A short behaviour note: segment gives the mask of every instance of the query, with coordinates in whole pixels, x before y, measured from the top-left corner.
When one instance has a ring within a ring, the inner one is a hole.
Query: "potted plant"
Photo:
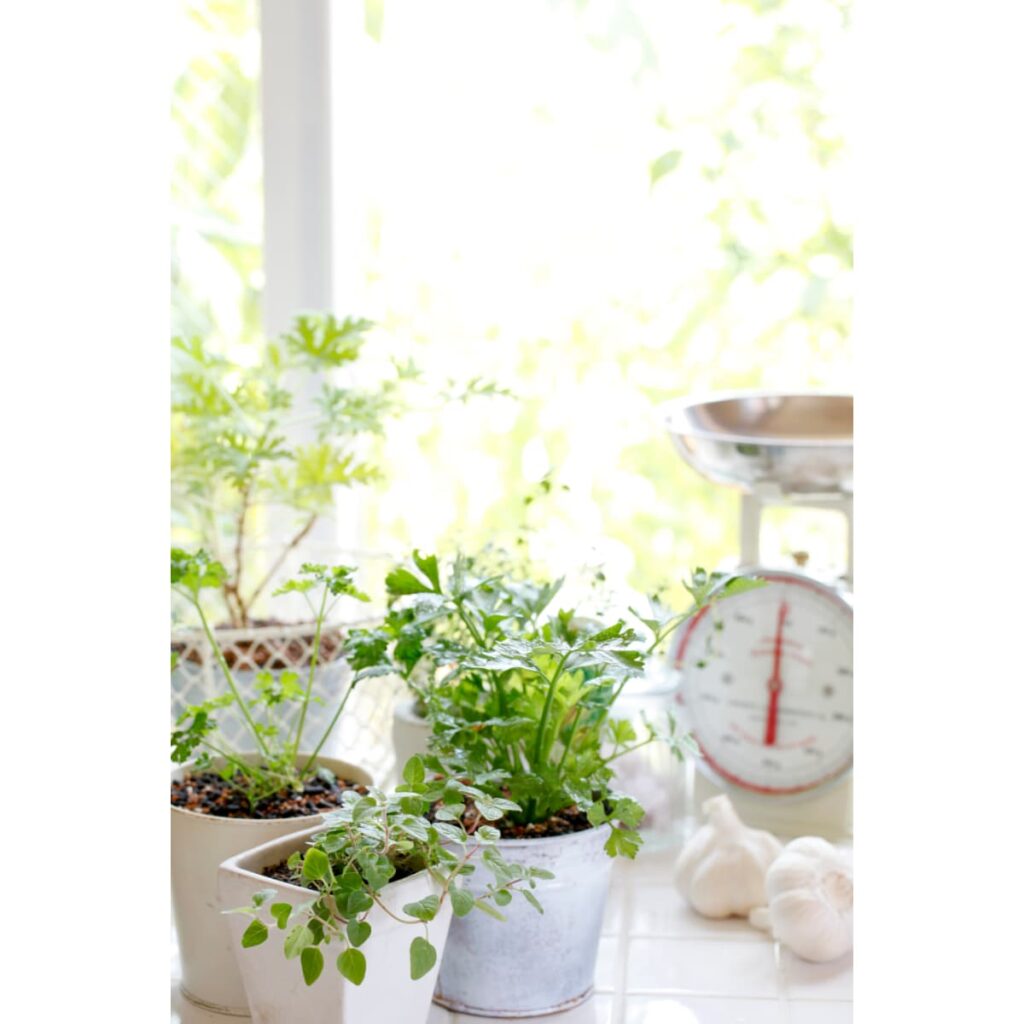
[[[226,569],[202,551],[193,554],[171,549],[171,588],[194,608],[219,666],[222,692],[183,711],[171,735],[173,769],[171,785],[172,898],[181,954],[183,993],[194,1001],[227,1013],[247,1013],[245,995],[231,949],[228,929],[216,910],[216,868],[226,857],[319,822],[323,812],[337,808],[346,790],[368,786],[372,780],[362,768],[322,755],[323,748],[357,682],[328,710],[330,718],[321,730],[311,730],[309,710],[320,698],[316,691],[318,637],[336,602],[344,597],[367,600],[352,582],[352,568],[304,564],[300,577],[284,584],[278,592],[303,595],[313,606],[314,649],[304,676],[290,670],[260,673],[256,697],[245,697],[207,618],[201,599],[205,592],[221,587]],[[233,708],[247,728],[254,751],[240,751],[219,731],[218,716]]]
[[[229,914],[236,954],[255,1023],[321,1024],[324,1020],[340,1024],[422,1024],[426,1019],[451,916],[464,917],[477,908],[498,919],[518,888],[529,901],[542,873],[507,864],[494,847],[500,833],[486,821],[513,803],[475,805],[476,787],[457,779],[427,778],[422,761],[413,757],[404,768],[405,783],[397,793],[346,794],[342,808],[328,816],[322,826],[276,840],[225,861],[219,870],[220,903]],[[474,825],[463,827],[456,814],[424,816],[431,806],[475,806]],[[460,883],[473,874],[477,862],[491,876],[471,891]]]
[[[477,566],[490,575],[519,574],[529,577],[532,567],[531,538],[538,530],[537,522],[554,513],[554,499],[570,488],[558,482],[549,472],[523,496],[520,521],[510,535],[507,544],[489,543],[476,557]],[[432,679],[426,660],[403,665],[398,659],[405,691],[395,702],[392,725],[392,740],[396,765],[402,766],[411,756],[426,754],[432,727],[428,714]],[[380,628],[401,648],[403,628],[410,619],[410,611],[398,612],[392,609]],[[589,572],[593,589],[605,580],[599,569]],[[438,625],[439,634],[444,634],[445,624],[442,620]],[[424,626],[421,622],[411,630],[413,635]]]
[[[306,671],[314,655],[312,621],[289,623],[267,617],[264,603],[275,583],[332,507],[337,489],[364,484],[380,477],[379,467],[363,453],[366,439],[382,432],[385,420],[401,411],[401,383],[416,374],[410,367],[396,368],[373,387],[354,387],[335,380],[339,371],[359,366],[371,324],[364,319],[327,316],[298,316],[289,332],[265,346],[251,366],[211,353],[198,338],[172,340],[172,505],[176,535],[212,553],[225,566],[218,585],[217,642],[243,694],[255,696],[261,671]],[[172,681],[174,717],[218,691],[219,665],[204,629],[179,629],[172,637],[172,647],[179,655]],[[340,658],[340,628],[329,622],[321,631],[316,656],[319,690],[328,700],[307,710],[317,729],[326,725],[326,707],[335,704],[347,686],[346,666]],[[241,749],[256,749],[243,717],[230,711],[222,715],[221,729]],[[287,537],[273,547],[266,542],[273,525]]]
[[[631,723],[613,718],[613,704],[629,679],[643,673],[647,657],[686,619],[706,603],[719,577],[698,571],[691,586],[695,607],[678,615],[655,603],[649,616],[637,616],[642,634],[621,620],[608,625],[578,616],[574,609],[548,611],[561,585],[478,572],[472,559],[459,557],[444,575],[436,557],[415,553],[410,565],[393,569],[386,582],[394,603],[383,626],[352,630],[347,641],[348,657],[356,672],[394,671],[410,681],[418,670],[432,682],[420,688],[433,729],[427,766],[433,770],[476,777],[485,798],[511,800],[520,807],[500,820],[497,849],[511,860],[552,873],[555,878],[537,885],[544,916],[525,915],[519,905],[509,910],[508,930],[500,933],[482,918],[453,922],[434,1000],[457,1011],[496,1016],[532,1016],[564,1009],[586,998],[591,988],[612,856],[636,854],[643,809],[633,798],[614,789],[614,763],[620,756],[662,740],[680,760],[692,740],[679,733],[670,713],[663,726],[645,721],[640,735]],[[745,577],[724,580],[718,594],[724,597],[757,583]]]
[[[234,361],[210,351],[198,338],[172,340],[172,502],[175,543],[208,551],[226,567],[218,587],[217,640],[243,694],[255,696],[261,671],[307,671],[313,652],[313,623],[306,615],[295,621],[267,614],[266,599],[280,577],[286,575],[316,541],[317,526],[330,517],[339,490],[377,481],[383,473],[367,447],[388,421],[411,407],[420,373],[412,363],[385,359],[369,342],[373,325],[363,318],[301,314],[286,333],[265,345],[251,362]],[[219,691],[218,664],[204,630],[181,627],[172,635],[172,647],[179,655],[172,679],[172,719]],[[319,691],[326,701],[307,710],[315,729],[326,725],[328,711],[348,688],[348,669],[340,655],[342,625],[325,622],[316,655]],[[451,380],[438,391],[443,400],[464,401],[476,396],[507,394],[490,382],[478,378],[459,384]],[[221,730],[241,749],[255,749],[246,723],[230,709],[221,715]],[[364,382],[358,387],[348,378],[357,373]]]

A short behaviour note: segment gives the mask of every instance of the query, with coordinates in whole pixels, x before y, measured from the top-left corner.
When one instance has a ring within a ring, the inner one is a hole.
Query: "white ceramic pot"
[[[603,848],[611,829],[607,825],[568,835],[534,839],[500,840],[496,845],[507,862],[550,870],[556,878],[538,882],[534,892],[545,910],[542,915],[519,896],[500,910],[507,920],[500,922],[478,911],[453,921],[434,998],[436,1003],[459,1012],[492,1017],[532,1017],[567,1009],[585,1000],[591,992],[612,862]],[[492,877],[482,865],[466,881],[472,890],[480,892]]]
[[[258,820],[228,818],[206,815],[171,806],[172,903],[180,950],[182,993],[192,1001],[221,1013],[247,1016],[249,1011],[241,978],[234,958],[228,927],[217,900],[217,869],[229,857],[267,842],[311,827],[322,820],[321,814],[278,819]],[[365,770],[342,761],[319,756],[318,761],[343,779],[368,785],[373,781]],[[188,768],[184,765],[172,772],[172,779],[180,778]]]
[[[243,979],[254,1024],[425,1024],[439,967],[414,982],[410,976],[409,947],[413,938],[424,934],[422,925],[402,924],[375,906],[367,918],[373,933],[361,948],[367,960],[366,977],[358,987],[345,980],[335,967],[337,947],[326,946],[324,970],[312,987],[305,984],[298,959],[286,960],[282,949],[287,933],[270,923],[270,937],[263,944],[247,949],[241,947],[241,937],[251,918],[243,914],[227,915],[234,953]],[[311,891],[263,876],[262,869],[285,860],[294,851],[305,848],[307,840],[319,830],[315,828],[270,842],[229,859],[219,868],[219,891],[221,906],[226,909],[248,905],[255,891],[274,888],[278,898],[295,906],[310,900]],[[385,886],[379,896],[391,913],[400,914],[403,905],[440,892],[440,887],[424,871]],[[450,900],[445,900],[436,918],[427,925],[427,936],[440,955],[445,945],[452,913]]]
[[[395,772],[399,778],[407,760],[414,755],[424,755],[427,751],[427,744],[431,731],[430,723],[417,712],[415,698],[396,702],[392,727],[392,736],[395,753]]]

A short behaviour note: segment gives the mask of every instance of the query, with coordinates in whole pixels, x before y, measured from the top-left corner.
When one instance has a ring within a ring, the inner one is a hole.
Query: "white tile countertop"
[[[852,954],[831,964],[812,964],[799,959],[742,920],[710,921],[692,911],[671,885],[671,869],[677,850],[641,853],[634,862],[616,861],[598,959],[595,993],[587,1002],[571,1010],[537,1019],[559,1024],[852,1024]],[[227,1024],[231,1019],[196,1008],[178,995],[176,949],[172,951],[172,1024]],[[479,1024],[484,1018],[455,1014],[434,1005],[427,1024]]]

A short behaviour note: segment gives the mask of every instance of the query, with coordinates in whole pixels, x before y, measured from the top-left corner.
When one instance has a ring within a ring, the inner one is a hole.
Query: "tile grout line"
[[[641,986],[628,989],[628,996],[659,997],[677,997],[705,999],[722,1002],[737,1001],[770,1004],[778,1004],[782,1001],[779,995],[762,995],[747,993],[725,992],[719,989],[683,988]],[[815,1004],[819,1003],[852,1002],[852,1000],[823,998],[802,1000],[800,1002]]]
[[[778,940],[774,940],[774,956],[776,968],[776,978],[779,991],[779,999],[785,1024],[792,1024],[792,1013],[788,987],[787,975],[785,970],[781,944]]]
[[[615,974],[611,1018],[611,1024],[625,1024],[628,958],[631,926],[633,910],[633,864],[624,873],[625,877],[621,899],[619,926],[615,949]]]

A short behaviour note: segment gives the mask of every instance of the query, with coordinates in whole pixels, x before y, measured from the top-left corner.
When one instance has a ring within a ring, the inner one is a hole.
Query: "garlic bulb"
[[[753,911],[750,922],[759,927],[771,926],[774,937],[805,959],[820,962],[836,959],[849,951],[853,943],[853,875],[850,857],[821,838],[805,837],[790,842],[768,870],[765,882],[768,910]]]
[[[739,818],[728,797],[723,795],[706,800],[702,808],[708,821],[683,848],[675,867],[674,878],[676,886],[698,912],[707,917],[722,918],[732,915],[747,916],[751,910],[765,903],[765,872],[783,847],[770,833],[746,827]]]

